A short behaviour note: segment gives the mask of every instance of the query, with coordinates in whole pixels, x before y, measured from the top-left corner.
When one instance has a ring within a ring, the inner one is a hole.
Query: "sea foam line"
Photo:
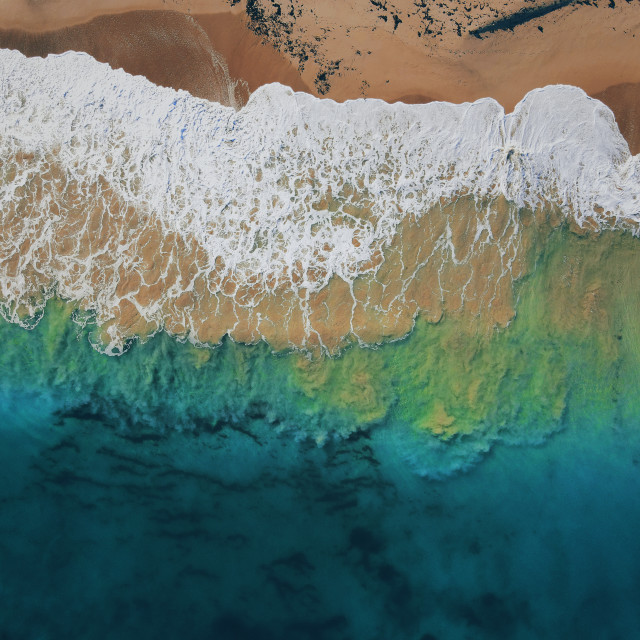
[[[464,104],[391,105],[379,100],[361,99],[340,104],[273,84],[260,87],[240,111],[156,85],[75,52],[45,58],[26,58],[17,51],[1,50],[0,55],[0,158],[19,158],[0,186],[0,206],[6,211],[34,195],[33,181],[56,164],[58,192],[46,185],[38,203],[46,222],[38,232],[20,227],[17,237],[5,237],[5,265],[28,238],[30,252],[50,239],[67,206],[64,185],[72,184],[82,198],[102,198],[104,184],[127,206],[149,214],[161,225],[162,233],[195,239],[207,256],[197,273],[222,275],[206,286],[213,295],[227,294],[220,282],[232,277],[235,284],[297,291],[302,301],[306,337],[316,331],[310,321],[309,294],[320,292],[336,277],[347,283],[356,306],[353,284],[359,276],[379,270],[384,252],[406,220],[420,220],[438,203],[466,195],[481,201],[501,196],[520,207],[536,208],[552,202],[579,224],[613,225],[622,220],[634,228],[639,220],[640,156],[632,157],[609,109],[576,87],[553,86],[531,91],[508,116],[492,98]],[[87,300],[105,322],[117,300],[115,294],[98,303],[91,291],[97,284],[86,279],[62,288],[70,298]],[[30,285],[12,270],[0,274],[3,299],[22,296]],[[456,259],[448,224],[434,244],[441,252],[440,260]],[[40,259],[30,266],[45,275],[50,288],[60,285],[59,265],[43,265]],[[480,247],[501,241],[491,233],[491,224],[481,222],[475,231]],[[162,314],[162,305],[146,305],[130,298],[146,320]],[[189,283],[167,285],[173,298],[193,290],[194,275]],[[120,227],[122,252],[134,246]],[[64,276],[74,277],[67,262]],[[255,296],[246,305],[257,307]]]

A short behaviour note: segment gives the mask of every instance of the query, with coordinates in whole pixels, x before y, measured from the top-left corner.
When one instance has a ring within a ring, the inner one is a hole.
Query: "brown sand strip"
[[[229,3],[223,0],[47,0],[0,0],[0,25],[5,29],[25,30],[31,32],[50,31],[83,24],[99,16],[121,14],[140,10],[175,11],[187,14],[224,11],[228,9]]]

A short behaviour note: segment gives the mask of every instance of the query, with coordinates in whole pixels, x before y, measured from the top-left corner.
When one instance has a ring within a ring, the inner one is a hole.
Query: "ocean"
[[[180,416],[199,390],[180,373],[180,358],[191,357],[193,348],[161,335],[116,359],[98,354],[68,321],[66,335],[51,351],[55,366],[34,362],[51,340],[56,310],[51,308],[33,332],[5,322],[1,411],[0,614],[5,638],[121,637],[264,638],[629,638],[638,626],[640,507],[636,498],[640,481],[640,431],[632,394],[621,394],[606,404],[576,394],[553,433],[524,444],[497,443],[472,454],[464,442],[447,442],[448,451],[420,455],[416,438],[407,444],[407,428],[389,421],[344,437],[328,438],[322,446],[292,427],[285,428],[258,403],[226,411],[217,423],[194,420],[178,429],[171,425],[172,410]],[[430,478],[426,466],[440,455],[448,458],[448,467]],[[239,386],[227,390],[237,404],[252,393]],[[97,381],[93,358],[113,367]],[[272,376],[270,394],[279,394]],[[162,391],[152,400],[155,384]]]
[[[632,638],[640,624],[640,508],[636,499],[640,480],[639,159],[630,155],[608,108],[573,87],[549,87],[531,92],[509,116],[491,99],[464,105],[391,106],[371,99],[339,104],[294,93],[279,84],[261,88],[239,112],[111,70],[80,53],[29,61],[15,52],[0,51],[0,345],[0,639],[96,638],[321,639]]]

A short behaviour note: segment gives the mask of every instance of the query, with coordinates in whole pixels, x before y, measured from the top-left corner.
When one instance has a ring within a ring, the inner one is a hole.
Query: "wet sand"
[[[193,0],[119,0],[92,3],[90,7],[68,0],[33,3],[1,0],[0,46],[16,47],[32,56],[68,49],[85,50],[102,60],[146,76],[158,83],[188,90],[209,99],[216,76],[204,52],[215,51],[227,61],[231,77],[247,81],[250,90],[274,81],[340,101],[365,96],[412,103],[434,100],[465,102],[491,95],[509,111],[532,88],[557,83],[574,84],[611,106],[635,154],[639,151],[635,106],[640,76],[640,11],[634,3],[621,2],[597,6],[571,3],[533,4],[519,0],[506,4],[493,0],[474,7],[453,0],[428,9],[405,0],[390,4],[354,0],[341,4],[323,3],[300,6],[284,2],[276,5],[262,0],[252,4]],[[194,15],[194,21],[177,13]]]
[[[612,86],[599,93],[592,95],[608,105],[613,111],[622,134],[628,142],[631,152],[635,154],[640,153],[640,83],[624,83]]]
[[[213,47],[226,59],[231,76],[245,80],[252,92],[260,86],[273,82],[277,82],[292,87],[295,91],[313,92],[310,87],[303,79],[296,66],[272,46],[264,44],[260,37],[247,28],[247,24],[243,16],[226,12],[214,15],[208,14],[195,15],[195,20],[208,36]]]
[[[235,81],[230,77],[224,58],[212,48],[209,37],[192,17],[177,12],[138,11],[115,15],[107,15],[96,18],[83,25],[72,26],[55,31],[31,32],[16,30],[0,31],[0,47],[16,49],[28,56],[40,56],[72,50],[84,51],[115,68],[121,68],[133,75],[143,75],[156,84],[185,90],[199,97],[229,105],[240,106],[245,103],[249,93],[246,83]]]

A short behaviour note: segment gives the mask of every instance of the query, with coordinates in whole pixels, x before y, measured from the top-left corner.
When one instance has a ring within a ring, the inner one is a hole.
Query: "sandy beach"
[[[98,59],[148,77],[158,84],[187,89],[196,95],[214,100],[220,94],[221,68],[210,60],[225,59],[231,80],[246,81],[249,91],[274,81],[340,101],[364,96],[411,103],[438,100],[465,102],[490,95],[510,111],[528,90],[550,84],[573,84],[612,107],[622,131],[636,154],[640,149],[635,105],[640,91],[640,11],[634,2],[579,4],[574,2],[544,3],[489,1],[475,7],[452,0],[432,9],[406,0],[372,3],[365,0],[314,3],[304,6],[260,0],[253,2],[180,0],[105,0],[90,4],[62,0],[39,2],[1,0],[0,46],[19,49],[30,56],[71,49],[88,51]],[[247,96],[240,88],[236,99],[240,102]]]

